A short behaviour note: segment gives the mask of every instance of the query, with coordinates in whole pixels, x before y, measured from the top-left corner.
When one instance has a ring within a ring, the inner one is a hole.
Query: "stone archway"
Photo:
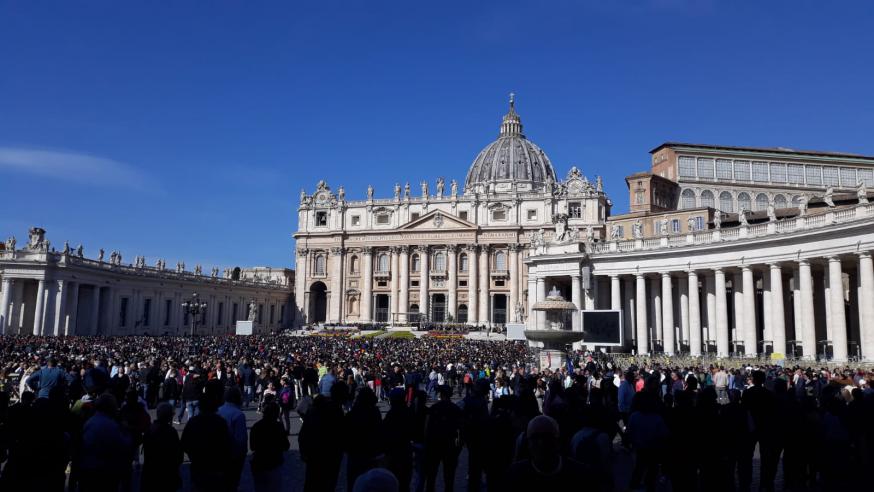
[[[309,299],[309,323],[318,323],[326,321],[327,307],[327,287],[323,282],[317,281],[311,285]]]

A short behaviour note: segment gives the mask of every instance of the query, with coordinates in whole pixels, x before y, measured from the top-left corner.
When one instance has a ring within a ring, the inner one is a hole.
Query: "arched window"
[[[737,201],[738,199],[738,213],[746,210],[751,210],[751,198],[749,194],[745,192],[741,192],[738,196]]]
[[[435,271],[442,272],[446,271],[446,256],[444,252],[439,252],[435,254]]]
[[[326,275],[326,260],[325,256],[320,254],[315,257],[315,265],[314,267],[316,275]]]
[[[696,199],[694,191],[690,189],[684,189],[681,195],[681,209],[688,209],[695,208],[696,204]]]
[[[468,309],[466,304],[462,304],[458,306],[456,318],[459,323],[466,323],[468,319]]]
[[[461,254],[459,258],[459,265],[460,271],[465,272],[469,271],[468,270],[468,256],[465,254]]]
[[[769,200],[767,194],[761,193],[756,196],[755,203],[755,210],[757,211],[766,210],[768,206]]]
[[[507,269],[506,262],[506,254],[502,251],[498,251],[495,255],[495,271],[504,271]]]
[[[354,255],[350,257],[349,262],[349,272],[352,274],[356,274],[358,273],[359,265],[359,260],[357,256],[358,255]]]
[[[777,194],[774,198],[774,204],[775,208],[779,209],[788,207],[788,203],[786,198],[785,196],[781,194]]]
[[[418,254],[414,254],[411,258],[411,268],[413,272],[419,272],[420,270],[420,258]]]
[[[799,207],[801,203],[801,197],[798,195],[796,195],[792,197],[792,201],[791,202],[793,207]]]
[[[706,190],[701,193],[700,200],[701,207],[706,207],[715,208],[715,199],[713,194],[710,190]]]
[[[722,212],[730,213],[734,211],[733,197],[729,191],[724,191],[720,193],[719,200],[720,204],[719,207]]]
[[[377,269],[378,272],[384,273],[389,271],[389,258],[387,253],[383,253],[378,256]]]

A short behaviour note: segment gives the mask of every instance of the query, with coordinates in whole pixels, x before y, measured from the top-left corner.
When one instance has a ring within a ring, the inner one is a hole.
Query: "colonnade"
[[[874,361],[874,265],[870,251],[850,255],[819,257],[760,264],[705,268],[691,265],[685,270],[610,275],[610,308],[625,310],[626,330],[631,336],[634,348],[638,354],[687,352],[695,357],[709,352],[721,356],[737,355],[750,356],[770,352],[814,358],[831,347],[833,360],[844,361],[853,356]]]

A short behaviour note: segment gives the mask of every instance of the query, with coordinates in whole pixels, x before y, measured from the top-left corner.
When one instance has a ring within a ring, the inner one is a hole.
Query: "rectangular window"
[[[119,323],[120,327],[127,327],[128,306],[129,300],[127,297],[123,297],[120,302]]]
[[[411,213],[411,220],[415,220],[419,218],[420,217],[420,213],[416,212],[412,212],[414,213]]]
[[[530,221],[536,220],[537,218],[537,210],[527,210],[527,219]]]
[[[704,221],[703,217],[698,216],[693,219],[693,224],[694,230],[699,231],[704,229]]]
[[[234,322],[238,320],[238,303],[233,303],[232,306],[231,320]]]
[[[767,183],[769,180],[768,163],[764,162],[752,161],[752,180],[756,182],[760,182]]]
[[[318,211],[320,212],[316,212],[316,220],[315,225],[318,227],[326,227],[327,225],[327,212],[325,211]]]
[[[582,218],[582,206],[581,202],[570,202],[568,206],[569,210],[569,218],[575,218],[577,219]]]
[[[217,310],[217,325],[220,325],[219,326],[223,325],[223,302],[219,302]]]
[[[618,236],[620,239],[624,238],[624,227],[623,225],[619,225],[617,226],[616,226],[618,230],[617,232]]]
[[[734,163],[734,179],[737,181],[750,181],[751,177],[750,170],[750,162],[743,160],[735,160]]]
[[[466,280],[459,280],[459,286],[462,287],[467,287],[468,285],[468,281]]]
[[[359,226],[360,224],[360,216],[358,215],[353,215],[351,218],[351,225],[354,226]]]
[[[787,179],[786,172],[786,165],[782,163],[774,163],[770,163],[771,182],[776,183],[786,183]]]
[[[822,166],[808,165],[806,168],[806,176],[808,185],[822,185]]]
[[[857,173],[859,181],[863,182],[867,187],[874,187],[874,169],[858,169]]]
[[[414,287],[418,287],[419,285],[419,280],[411,280],[411,286]]]
[[[728,159],[716,159],[716,173],[717,179],[729,181],[733,179],[732,161]]]
[[[151,301],[150,297],[144,300],[143,309],[143,315],[142,319],[143,323],[143,326],[149,326],[150,324]]]
[[[679,177],[689,177],[693,178],[696,177],[696,172],[695,159],[692,157],[679,157],[678,161],[679,173]]]
[[[804,185],[804,166],[801,164],[787,164],[787,182],[791,184],[795,184]]]
[[[856,168],[851,168],[842,167],[840,170],[840,174],[841,186],[845,188],[849,188],[856,187],[858,183],[856,172]]]
[[[389,224],[389,215],[387,214],[378,214],[376,217],[376,223],[382,225]]]
[[[460,211],[459,214],[459,218],[466,221],[467,219],[468,221],[468,212],[466,211]]]
[[[839,172],[837,167],[829,166],[823,166],[822,170],[823,180],[823,185],[828,186],[840,186],[839,177]]]
[[[495,221],[505,221],[507,217],[506,216],[506,211],[502,209],[498,209],[500,210],[494,210],[492,213],[492,219]]]
[[[671,231],[674,233],[679,233],[681,225],[679,219],[672,219],[671,222]]]
[[[378,287],[385,287],[387,286],[387,282],[385,281],[378,281],[377,284]]]
[[[494,284],[496,287],[504,287],[505,285],[505,281],[503,280],[496,280],[495,279]]]
[[[165,307],[164,326],[168,326],[170,324],[172,308],[172,300],[168,299],[166,300],[165,301]]]
[[[714,160],[711,158],[698,158],[697,165],[698,177],[702,179],[713,179],[715,175],[714,170]]]
[[[284,322],[284,316],[286,308],[286,304],[282,304],[280,308],[279,319],[279,323],[281,326]]]

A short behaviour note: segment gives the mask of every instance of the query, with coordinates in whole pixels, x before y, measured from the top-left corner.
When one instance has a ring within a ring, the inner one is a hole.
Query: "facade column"
[[[690,333],[689,338],[690,355],[695,356],[700,356],[702,352],[702,332],[700,310],[700,304],[698,280],[697,272],[690,270],[688,274],[689,314]]]
[[[833,359],[838,362],[844,362],[848,360],[847,330],[845,314],[844,293],[842,277],[841,262],[840,258],[836,256],[829,256],[828,260],[830,299],[830,306],[832,326]]]
[[[649,354],[649,345],[647,313],[646,286],[646,279],[643,274],[636,274],[636,294],[635,299],[637,315],[636,320],[637,328],[636,332],[637,342],[637,355],[645,355]]]
[[[77,328],[78,306],[78,297],[80,284],[77,282],[71,284],[72,292],[71,305],[68,310],[69,314],[65,325],[63,335],[75,335]]]
[[[5,334],[9,325],[11,296],[11,291],[13,288],[13,283],[12,279],[5,275],[2,280],[2,292],[0,292],[0,335]]]
[[[717,355],[721,357],[726,357],[730,354],[729,341],[729,333],[727,303],[727,298],[726,279],[724,271],[720,268],[716,268],[714,272],[715,296],[716,322],[716,331]]]
[[[516,316],[516,307],[519,302],[519,272],[518,261],[520,245],[516,244],[509,244],[509,273],[510,295],[507,307],[508,312],[506,318],[516,323],[522,322]]]
[[[771,314],[772,307],[771,284],[771,278],[769,272],[763,272],[762,277],[762,284],[763,290],[762,299],[763,321],[763,342],[766,341],[771,342],[773,351],[773,334],[772,325],[773,317]],[[766,344],[762,343],[762,354],[766,354]]]
[[[95,284],[92,298],[91,321],[90,331],[89,329],[91,335],[98,335],[99,319],[100,291],[100,286]],[[149,330],[154,332],[153,326],[161,326],[156,324],[156,322],[160,323],[160,320],[156,320],[155,317],[150,316],[149,312],[150,323]],[[208,308],[208,313],[212,314],[214,311],[217,315],[217,307],[213,310],[213,306],[218,306],[213,302]]]
[[[489,307],[490,274],[489,247],[482,244],[479,259],[479,273],[480,277],[479,282],[479,322],[490,326]]]
[[[624,289],[624,319],[625,325],[623,334],[626,346],[632,348],[636,341],[636,322],[635,287],[635,278],[628,276],[623,279],[625,284]]]
[[[391,271],[390,284],[390,315],[389,320],[392,325],[399,321],[399,285],[400,281],[399,266],[399,247],[390,247],[390,267]]]
[[[716,304],[715,281],[714,274],[708,273],[704,278],[706,305],[706,336],[703,341],[707,344],[708,351],[710,341],[714,341],[716,334]]]
[[[309,279],[308,270],[309,254],[308,250],[304,248],[296,249],[296,267],[294,284],[295,292],[295,304],[300,317],[303,318],[301,324],[309,322],[309,316],[308,307],[305,301],[308,279]],[[372,269],[371,276],[365,276],[366,280],[372,278]]]
[[[656,341],[664,345],[662,317],[662,307],[661,282],[660,277],[651,278],[650,293],[650,303],[651,313],[653,317],[651,336],[652,336],[653,343],[649,350],[655,352],[656,348]]]
[[[663,342],[663,349],[665,354],[670,355],[675,355],[675,337],[674,316],[673,303],[672,280],[670,272],[663,272],[661,275],[662,287],[661,285],[662,301]]]
[[[771,304],[772,334],[775,353],[786,354],[786,345],[785,308],[783,292],[782,269],[778,263],[769,264],[770,270]]]
[[[688,281],[682,278],[678,278],[678,285],[680,304],[680,345],[684,344],[688,345],[689,341],[689,333],[690,329],[689,318],[689,288]]]
[[[456,321],[457,311],[457,251],[458,249],[456,245],[448,245],[447,250],[448,285],[447,286],[448,291],[447,300],[447,311],[454,323]]]
[[[52,331],[52,335],[58,336],[63,334],[67,307],[66,298],[68,293],[67,282],[66,280],[57,280],[55,304],[55,319],[53,320]]]
[[[611,295],[611,310],[621,310],[622,303],[621,292],[621,288],[620,279],[618,275],[610,275]]]
[[[38,336],[43,334],[43,314],[45,299],[45,280],[41,278],[38,282],[37,294],[36,296],[34,316],[33,334]]]
[[[331,280],[331,298],[329,319],[335,323],[342,323],[343,317],[343,302],[344,298],[343,277],[343,258],[346,251],[341,247],[335,247],[331,249],[331,255],[333,260]]]
[[[742,268],[742,279],[743,317],[742,322],[743,330],[741,335],[744,341],[744,347],[745,355],[749,356],[753,356],[758,353],[758,346],[756,320],[755,301],[755,289],[754,272],[749,266],[745,265]]]
[[[734,350],[739,356],[740,352],[737,346],[737,342],[744,340],[743,322],[744,318],[743,285],[742,275],[740,271],[735,271],[732,277],[732,287],[734,314],[734,333],[729,338],[735,342],[734,346]]]
[[[398,315],[398,322],[404,324],[408,322],[409,302],[409,288],[410,284],[409,267],[409,247],[405,245],[399,247],[399,270]]]
[[[800,339],[802,344],[803,358],[813,361],[816,357],[816,337],[814,311],[813,288],[813,282],[811,266],[807,259],[798,261],[798,279],[800,299],[800,319],[795,319],[796,335],[796,339]]]
[[[363,276],[361,280],[362,289],[361,310],[361,317],[363,322],[368,323],[373,322],[373,296],[372,292],[373,280],[373,248],[366,245],[363,249],[363,266],[362,270]]]
[[[589,268],[589,276],[588,274],[589,282],[588,287],[583,290],[584,299],[583,300],[585,310],[592,310],[597,309],[596,299],[597,297],[597,278]]]
[[[578,273],[571,276],[571,302],[578,308],[572,314],[572,330],[582,330],[581,317],[579,310],[581,309],[582,296],[581,285],[581,277]]]
[[[870,361],[874,360],[874,303],[874,269],[874,262],[870,252],[864,252],[859,254],[859,286],[858,291],[860,345],[863,360]]]
[[[536,280],[536,301],[538,302],[546,299],[546,285],[545,278],[538,276]],[[535,329],[544,330],[549,328],[546,325],[546,316],[544,311],[534,311],[536,314],[536,325]]]
[[[468,324],[475,325],[478,323],[478,290],[477,286],[478,280],[478,269],[479,261],[477,252],[479,247],[474,244],[467,246],[468,262]]]
[[[429,276],[430,272],[429,253],[429,248],[426,246],[420,246],[418,249],[420,260],[420,272],[419,295],[419,309],[420,315],[425,316],[426,320],[430,321],[431,317],[429,300]]]

